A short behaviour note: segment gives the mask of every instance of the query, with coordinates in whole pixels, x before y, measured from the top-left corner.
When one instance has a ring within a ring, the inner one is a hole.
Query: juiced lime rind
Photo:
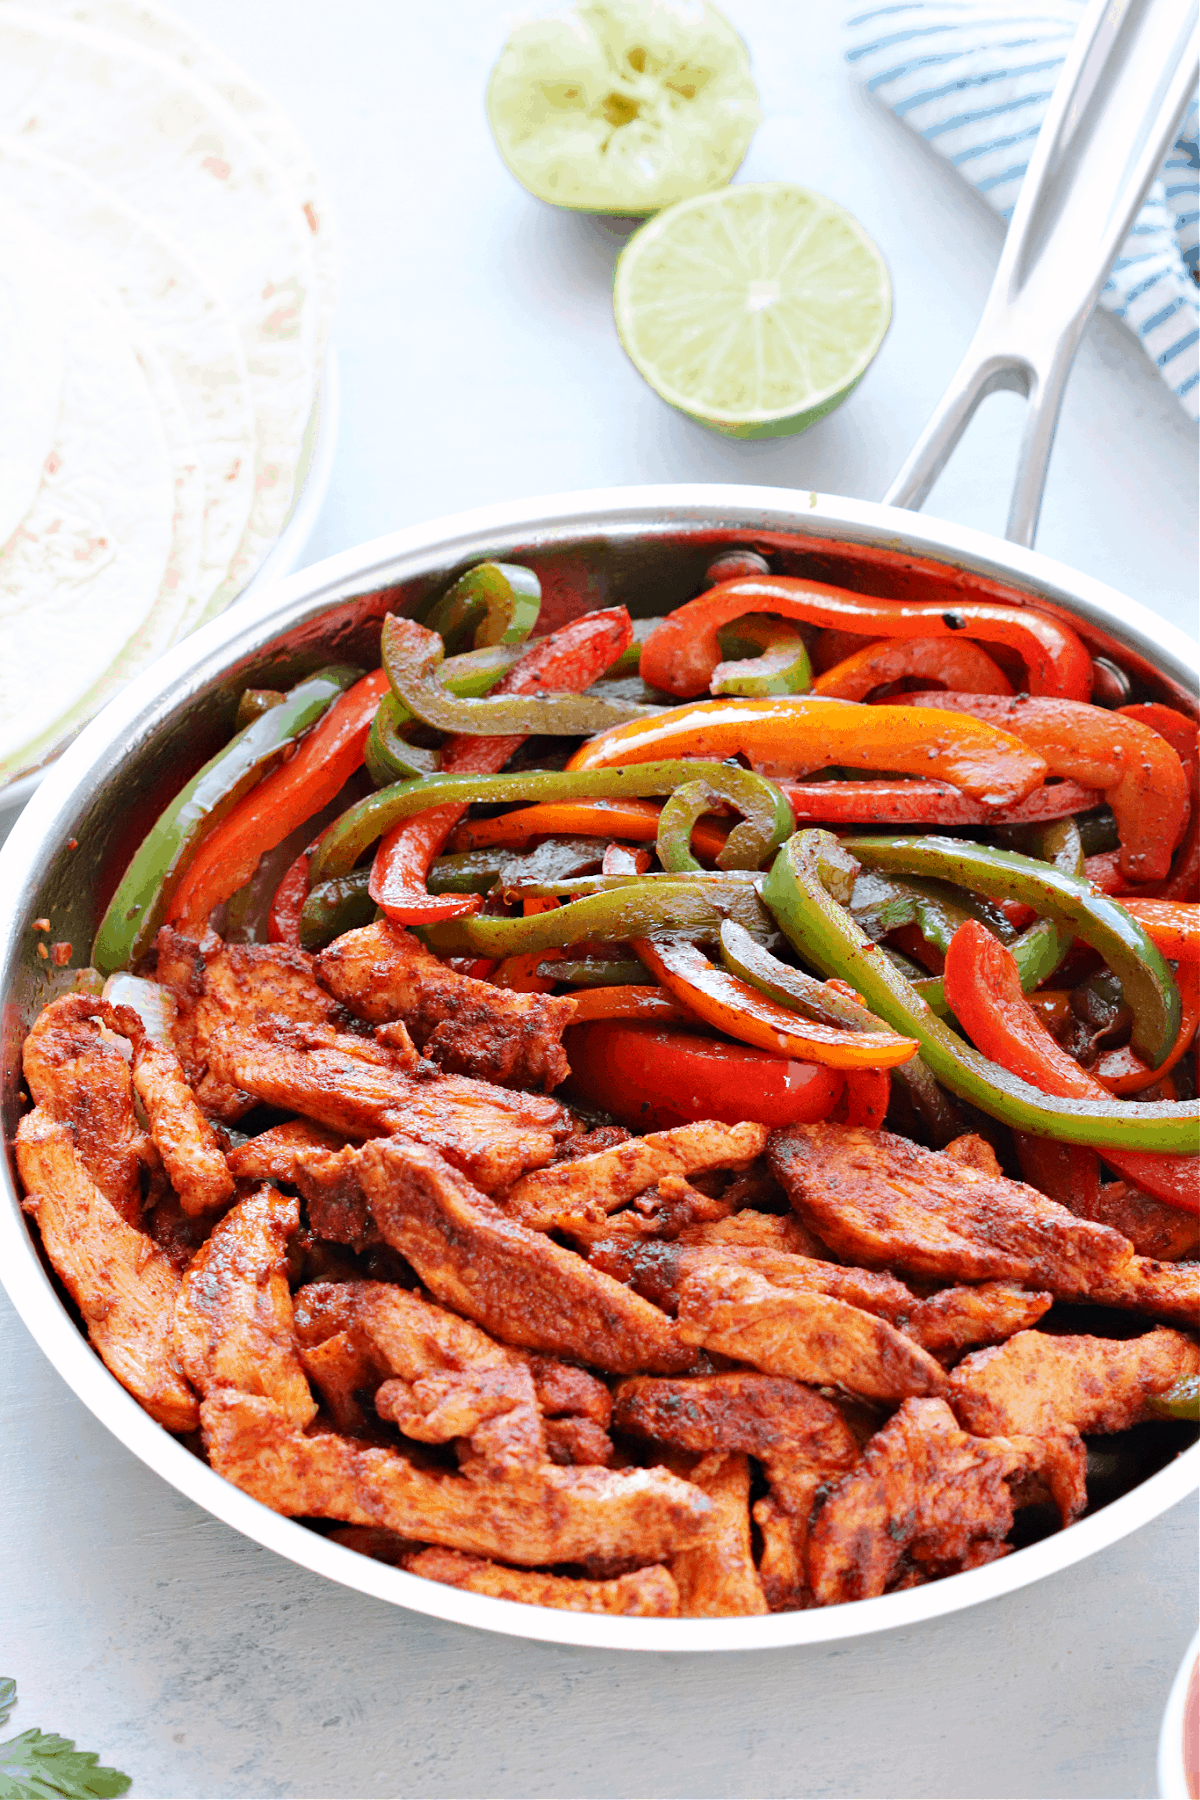
[[[635,217],[648,215],[677,200],[723,187],[742,162],[761,117],[745,44],[709,0],[583,0],[574,10],[524,24],[513,32],[492,72],[486,101],[496,144],[509,170],[534,196],[567,209]]]
[[[890,283],[879,251],[849,212],[824,197],[786,183],[745,184],[678,203],[640,228],[619,257],[614,282],[614,308],[620,341],[639,371],[661,397],[686,415],[728,436],[769,437],[801,432],[840,404],[867,371],[890,322]]]

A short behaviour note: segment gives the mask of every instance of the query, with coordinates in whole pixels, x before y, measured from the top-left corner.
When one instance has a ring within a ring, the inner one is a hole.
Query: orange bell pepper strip
[[[781,778],[778,783],[798,823],[964,825],[1042,823],[1066,817],[1100,806],[1103,796],[1072,781],[1037,788],[1024,800],[1008,808],[988,808],[943,782],[908,780],[852,780],[803,783]]]
[[[976,920],[967,920],[951,940],[943,976],[946,999],[970,1039],[983,1054],[1043,1092],[1060,1098],[1110,1099],[1108,1089],[1061,1048],[1022,992],[1016,959]],[[1103,1148],[1103,1160],[1144,1192],[1180,1210],[1200,1213],[1200,1156]]]
[[[1136,898],[1122,899],[1123,906],[1142,926],[1167,959],[1183,963],[1200,962],[1200,905],[1156,898]]]
[[[1157,702],[1142,702],[1115,709],[1120,716],[1142,723],[1164,737],[1184,763],[1195,762],[1200,758],[1200,731],[1195,720],[1172,708]]]
[[[341,696],[301,742],[294,755],[248,793],[202,841],[167,909],[166,920],[188,935],[199,938],[214,907],[233,895],[253,874],[261,856],[335,799],[347,780],[363,762],[367,738],[379,701],[388,690],[387,676],[381,668],[360,680]]]
[[[468,808],[457,804],[430,809],[398,823],[382,838],[371,869],[370,896],[395,923],[426,924],[478,911],[482,896],[428,895],[427,882],[429,867]],[[585,691],[614,663],[633,640],[633,625],[624,606],[584,614],[531,647],[492,691],[496,696],[544,691]],[[442,772],[491,774],[500,771],[525,739],[521,737],[453,736],[443,745]]]
[[[573,1023],[610,1019],[657,1021],[672,1020],[699,1028],[702,1021],[660,986],[615,985],[584,990],[572,996],[575,1008]]]
[[[818,1063],[841,1070],[890,1068],[911,1060],[918,1048],[916,1041],[887,1032],[859,1032],[815,1021],[777,1003],[746,982],[712,963],[698,947],[683,939],[632,939],[631,948],[663,986],[698,1018],[736,1039],[775,1054]]]
[[[1162,880],[1170,871],[1172,855],[1186,828],[1188,813],[1188,778],[1178,755],[1159,733],[1137,720],[1104,709],[1061,699],[985,696],[932,692],[910,697],[916,710],[934,709],[969,715],[1014,735],[1043,757],[1051,773],[1103,791],[1116,819],[1120,842],[1120,871],[1127,881]]]
[[[704,693],[722,657],[717,635],[720,628],[749,613],[773,614],[822,626],[854,631],[870,638],[955,637],[997,643],[1017,652],[1026,665],[1028,692],[1087,701],[1092,685],[1091,657],[1072,627],[1033,608],[975,601],[900,603],[852,593],[823,583],[792,577],[753,577],[722,583],[671,613],[643,644],[640,667],[643,678],[652,686],[683,699]]]
[[[459,852],[483,847],[524,845],[536,837],[552,835],[611,835],[628,841],[651,842],[657,838],[661,805],[651,801],[633,799],[538,803],[488,819],[469,821],[456,828],[448,848]],[[704,817],[694,824],[690,843],[698,855],[714,863],[725,846],[729,825]]]
[[[907,678],[919,678],[925,682],[940,682],[944,688],[956,691],[1009,695],[1013,690],[1010,681],[995,661],[973,641],[960,637],[911,637],[879,641],[858,650],[817,677],[811,685],[813,694],[862,701],[876,687]]]
[[[738,755],[801,772],[837,765],[881,768],[943,780],[991,809],[1018,803],[1040,786],[1046,772],[1045,760],[1006,731],[978,721],[954,720],[959,729],[929,728],[929,711],[904,705],[867,707],[843,701],[801,696],[697,702],[605,731],[586,742],[567,764],[569,770],[605,768],[683,756],[725,758]]]

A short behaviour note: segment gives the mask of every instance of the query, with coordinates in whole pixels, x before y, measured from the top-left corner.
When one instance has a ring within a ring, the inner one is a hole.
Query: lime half
[[[615,270],[614,307],[620,341],[639,371],[661,397],[699,422],[736,437],[768,437],[800,432],[837,406],[860,380],[880,346],[890,318],[890,281],[881,254],[853,217],[833,201],[795,185],[764,183],[739,185],[677,203],[641,227],[622,251]]]
[[[745,45],[729,23],[707,0],[580,0],[575,9],[521,25],[513,32],[492,72],[486,101],[496,144],[513,175],[536,197],[570,209],[631,215],[649,214],[679,199],[723,186],[741,163],[761,117]]]

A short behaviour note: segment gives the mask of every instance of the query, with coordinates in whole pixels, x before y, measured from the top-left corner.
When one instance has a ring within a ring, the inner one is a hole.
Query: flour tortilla
[[[282,167],[311,233],[318,299],[317,344],[318,367],[327,340],[338,295],[338,261],[336,235],[329,199],[302,136],[279,104],[229,57],[158,0],[39,0],[37,13],[114,34],[169,57],[216,90]]]
[[[28,747],[57,724],[88,693],[147,619],[158,598],[171,555],[175,501],[174,472],[160,414],[130,339],[130,322],[117,298],[92,286],[85,266],[12,210],[0,215],[0,230],[9,253],[42,270],[45,282],[59,294],[63,323],[64,372],[58,422],[43,478],[30,510],[0,551],[0,776],[29,767]]]
[[[56,298],[37,267],[30,267],[18,256],[9,255],[0,262],[0,517],[0,545],[6,541],[30,507],[39,486],[58,415],[63,373],[62,322]]]
[[[171,60],[114,36],[45,17],[17,6],[0,3],[0,130],[89,173],[139,209],[197,260],[232,308],[241,332],[254,399],[257,443],[254,504],[248,529],[227,575],[230,596],[244,586],[282,529],[293,502],[300,446],[314,398],[316,321],[312,240],[280,166],[214,90]]]
[[[54,237],[85,255],[165,361],[187,424],[204,489],[203,524],[197,568],[171,641],[191,629],[223,586],[249,520],[254,493],[254,420],[244,352],[234,316],[194,262],[136,209],[77,169],[10,139],[0,138],[0,192]],[[2,382],[11,360],[0,368]]]

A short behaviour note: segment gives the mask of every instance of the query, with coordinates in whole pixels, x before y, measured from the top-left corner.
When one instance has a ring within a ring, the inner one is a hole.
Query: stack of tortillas
[[[0,2],[0,480],[0,783],[36,766],[156,655],[227,605],[246,586],[288,520],[296,496],[336,292],[336,259],[328,208],[304,144],[276,103],[157,0],[40,0],[28,7]]]

